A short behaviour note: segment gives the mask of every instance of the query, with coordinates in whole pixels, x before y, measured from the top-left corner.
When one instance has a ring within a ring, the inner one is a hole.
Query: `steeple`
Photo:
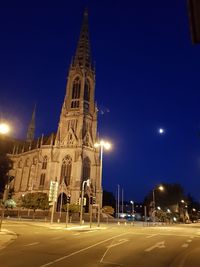
[[[80,34],[75,56],[72,65],[74,67],[79,66],[84,68],[88,68],[91,67],[91,56],[90,47],[88,23],[88,13],[87,9],[85,9],[84,14],[83,21]]]
[[[31,119],[29,126],[28,125],[27,136],[26,141],[28,142],[32,142],[34,140],[35,128],[35,116],[36,110],[36,106],[35,104]]]

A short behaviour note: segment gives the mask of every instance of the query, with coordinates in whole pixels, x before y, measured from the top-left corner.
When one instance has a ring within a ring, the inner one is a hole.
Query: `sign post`
[[[49,197],[49,201],[52,202],[51,218],[51,224],[53,223],[53,219],[55,207],[55,203],[57,199],[58,186],[58,182],[56,181],[51,181],[50,186]]]

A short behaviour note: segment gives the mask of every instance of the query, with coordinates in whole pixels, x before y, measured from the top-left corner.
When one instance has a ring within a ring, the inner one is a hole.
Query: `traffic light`
[[[69,194],[67,197],[67,202],[69,205],[71,197]]]

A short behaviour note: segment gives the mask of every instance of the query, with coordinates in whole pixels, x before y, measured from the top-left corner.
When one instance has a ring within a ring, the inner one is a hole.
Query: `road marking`
[[[153,246],[152,246],[145,250],[147,252],[149,252],[156,248],[165,248],[165,243],[164,245],[165,241],[162,241],[157,243]]]
[[[72,235],[77,236],[81,234],[79,233],[76,233]]]
[[[127,239],[123,239],[119,240],[119,242],[112,245],[108,246],[108,248],[111,248],[122,244],[128,241]]]
[[[29,243],[31,244],[23,245],[26,247],[35,245],[39,244],[39,242],[35,242],[33,243]]]
[[[44,267],[49,266],[53,264],[61,261],[68,258],[73,256],[82,252],[90,249],[107,242],[121,236],[130,234],[132,232],[129,232],[121,234],[118,235],[107,239],[99,242],[90,246],[84,248],[79,250],[67,255],[57,259],[53,261],[47,263],[40,266],[38,267]]]
[[[98,231],[96,230],[89,230],[85,232],[82,233],[86,234]]]
[[[154,234],[150,235],[145,238],[148,238],[146,239],[151,238],[158,235],[159,234]]]
[[[189,244],[186,244],[186,243],[181,246],[184,248],[185,248],[189,246]]]
[[[189,242],[189,243],[193,241],[190,239],[188,239],[187,242]]]

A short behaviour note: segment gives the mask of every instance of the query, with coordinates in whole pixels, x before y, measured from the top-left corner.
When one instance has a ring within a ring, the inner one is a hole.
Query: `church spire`
[[[72,66],[79,66],[85,68],[85,67],[87,68],[91,67],[91,60],[90,43],[89,39],[88,20],[88,13],[87,9],[85,9],[84,14],[83,21],[80,34],[75,56],[73,62]]]
[[[26,141],[29,142],[33,141],[35,132],[35,116],[36,110],[36,106],[35,104],[31,119],[29,126],[28,125],[27,136]]]

